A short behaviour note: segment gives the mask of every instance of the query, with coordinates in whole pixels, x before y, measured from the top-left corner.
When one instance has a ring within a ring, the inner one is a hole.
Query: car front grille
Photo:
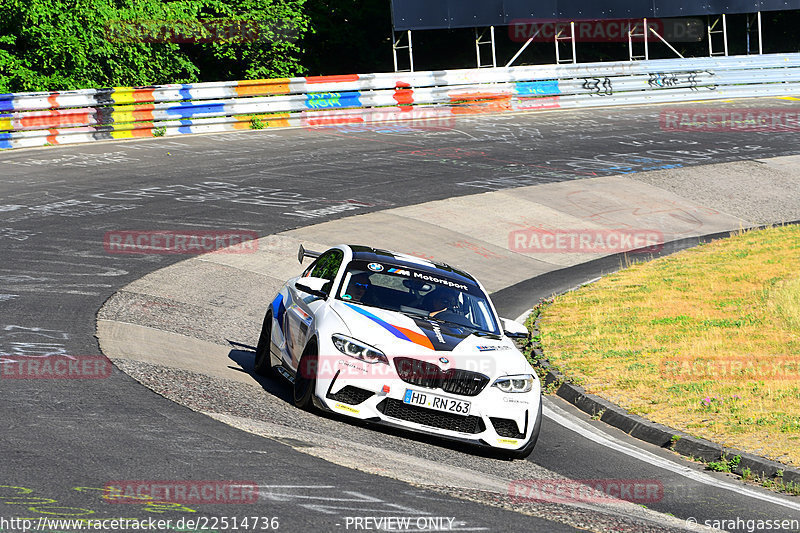
[[[394,364],[399,377],[405,382],[414,385],[427,388],[439,388],[442,374],[440,368],[434,364],[416,359],[401,357],[395,357]]]
[[[440,388],[446,392],[464,396],[476,396],[485,388],[489,381],[488,376],[480,373],[458,369],[450,369],[443,372],[438,366],[432,363],[411,358],[401,357],[395,357],[394,362],[395,368],[401,380],[412,385],[433,389]]]
[[[482,419],[476,416],[463,416],[441,412],[421,407],[408,405],[398,400],[388,398],[377,404],[377,409],[386,416],[436,428],[472,434],[482,433],[486,429]]]
[[[474,396],[478,394],[485,388],[489,381],[488,377],[479,373],[465,370],[451,369],[442,374],[443,378],[441,384],[441,388],[445,391],[454,394],[466,396]]]
[[[525,433],[520,433],[518,429],[517,422],[511,419],[498,418],[490,417],[490,420],[497,434],[503,437],[518,439],[521,439],[525,437]]]
[[[335,394],[329,392],[326,397],[335,401],[351,405],[357,405],[365,401],[375,394],[373,392],[356,387],[347,385]]]

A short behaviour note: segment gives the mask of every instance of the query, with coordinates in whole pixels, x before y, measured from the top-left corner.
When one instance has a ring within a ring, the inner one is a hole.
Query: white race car
[[[539,378],[511,339],[527,337],[527,330],[521,324],[499,317],[480,283],[464,271],[417,257],[355,245],[339,245],[319,254],[300,247],[299,260],[309,257],[316,259],[301,275],[286,282],[267,310],[253,363],[257,374],[282,376],[294,384],[294,404],[310,410],[312,406],[360,419],[493,448],[506,457],[523,458],[531,454],[539,435],[542,417],[542,398]]]

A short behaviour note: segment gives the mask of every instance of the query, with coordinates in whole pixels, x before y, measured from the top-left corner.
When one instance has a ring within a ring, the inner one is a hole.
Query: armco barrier
[[[264,127],[307,126],[355,124],[491,112],[640,104],[757,96],[786,96],[800,94],[800,53],[753,56],[742,56],[537,66],[402,73],[387,73],[169,85],[131,88],[124,87],[41,93],[0,94],[0,149],[28,147],[125,138],[249,129],[253,118],[259,119]]]

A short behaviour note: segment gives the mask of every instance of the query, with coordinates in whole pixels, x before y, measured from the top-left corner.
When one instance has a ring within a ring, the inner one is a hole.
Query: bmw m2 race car
[[[351,417],[493,448],[501,455],[521,459],[531,454],[539,435],[542,416],[541,386],[537,375],[511,339],[528,336],[525,326],[498,316],[482,285],[469,274],[446,265],[403,254],[354,245],[339,245],[319,254],[300,247],[298,259],[315,258],[300,276],[290,279],[280,290],[266,312],[255,356],[254,369],[259,374],[281,376],[293,384],[294,403],[305,410],[315,407]]]

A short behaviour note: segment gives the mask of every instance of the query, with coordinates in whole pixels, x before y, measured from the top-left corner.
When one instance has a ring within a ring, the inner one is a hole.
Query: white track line
[[[704,473],[679,464],[644,450],[628,444],[600,431],[593,426],[576,418],[545,398],[543,409],[543,414],[552,421],[596,443],[646,463],[682,476],[698,483],[731,491],[752,498],[800,512],[800,502],[793,502],[775,495],[762,493],[739,483],[734,484],[727,481],[714,478]]]

